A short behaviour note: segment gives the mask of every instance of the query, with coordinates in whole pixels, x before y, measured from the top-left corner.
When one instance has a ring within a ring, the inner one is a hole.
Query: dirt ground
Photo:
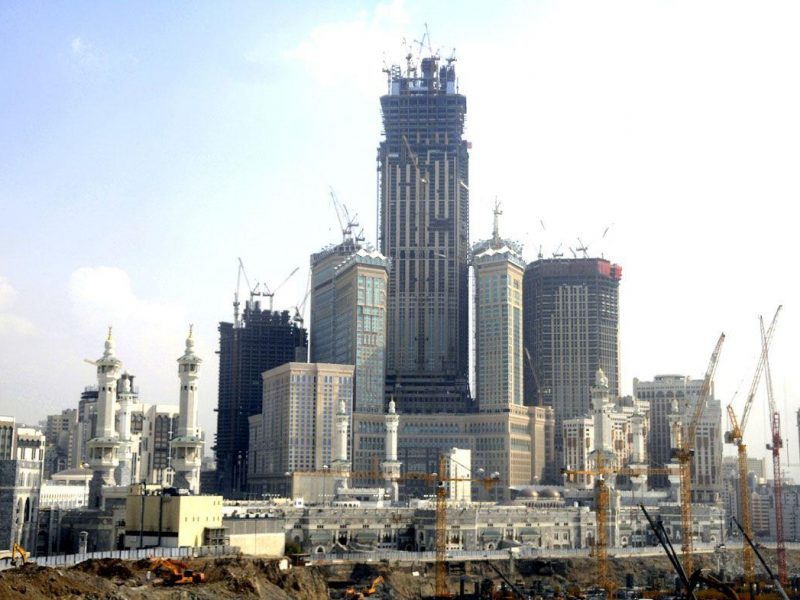
[[[433,594],[433,569],[431,564],[395,567],[384,564],[328,567],[301,567],[281,572],[276,561],[244,557],[189,560],[189,568],[205,572],[205,583],[170,587],[162,586],[158,580],[147,578],[149,562],[145,560],[135,562],[112,559],[92,560],[70,568],[58,569],[31,565],[0,572],[0,598],[11,600],[75,599],[100,600],[162,600],[174,598],[184,600],[239,599],[261,598],[271,600],[315,600],[343,598],[346,587],[354,586],[360,591],[367,588],[376,576],[382,575],[386,581],[372,598],[376,600],[419,600]],[[566,560],[517,561],[510,579],[529,589],[538,583],[552,590],[568,591],[593,586],[596,580],[596,564],[591,558]],[[627,574],[631,574],[636,586],[657,585],[663,589],[670,588],[673,576],[668,560],[663,557],[610,559],[609,572],[620,587],[625,586]],[[451,566],[448,581],[450,592],[458,592],[462,578],[467,593],[487,577],[498,583],[500,579],[488,565],[479,562]],[[729,548],[718,566],[735,570],[741,562],[739,548]],[[716,556],[698,555],[699,565],[716,571],[718,563]],[[800,553],[788,552],[790,573],[800,572]],[[507,560],[494,563],[504,574],[509,575]],[[774,554],[767,551],[767,560],[774,564]]]

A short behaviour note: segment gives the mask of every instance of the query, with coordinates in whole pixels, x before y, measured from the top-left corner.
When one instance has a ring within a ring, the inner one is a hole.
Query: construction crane
[[[771,428],[771,443],[767,445],[767,449],[771,450],[773,461],[773,487],[776,533],[776,549],[778,564],[778,576],[782,585],[786,585],[788,581],[786,554],[784,535],[783,514],[782,477],[780,459],[780,451],[783,445],[780,427],[780,416],[775,403],[773,394],[771,373],[769,359],[768,339],[764,326],[763,318],[760,318],[760,322],[762,345],[762,350],[764,357],[764,372],[769,408]]]
[[[544,394],[549,392],[551,390],[543,388],[538,368],[534,366],[530,353],[526,346],[524,350],[527,361],[536,387],[538,406],[544,406]]]
[[[605,461],[603,452],[596,452],[595,468],[589,469],[563,469],[562,474],[569,476],[587,475],[594,477],[594,496],[596,527],[596,533],[593,551],[593,557],[596,561],[597,575],[596,585],[605,589],[609,598],[613,597],[617,586],[614,580],[608,575],[608,551],[609,541],[608,536],[610,497],[610,491],[606,482],[609,477],[623,476],[634,477],[645,475],[671,475],[675,473],[669,468],[648,467],[643,469],[637,469],[628,467],[616,468],[611,464]]]
[[[461,482],[480,482],[488,492],[499,480],[499,473],[495,473],[487,477],[452,477],[446,475],[446,467],[445,454],[439,456],[438,472],[426,473],[408,472],[400,476],[400,480],[420,480],[435,484],[435,539],[434,543],[435,555],[435,598],[449,598],[446,579],[447,572],[446,565],[447,541],[447,497],[449,484]]]
[[[731,521],[736,524],[736,525],[742,534],[745,541],[751,548],[758,558],[769,578],[774,583],[777,590],[780,595],[782,600],[789,600],[782,583],[775,575],[767,563],[762,554],[759,550],[757,545],[753,542],[753,538],[747,534],[742,525],[736,518],[735,516],[731,516]]]
[[[687,572],[691,573],[693,569],[693,526],[692,503],[691,469],[697,428],[708,398],[711,393],[714,375],[725,338],[725,334],[721,333],[708,364],[701,388],[697,396],[693,412],[687,426],[682,428],[678,426],[676,446],[672,451],[672,458],[677,460],[679,466],[680,480],[680,499],[682,518],[682,552],[684,564]]]
[[[304,319],[303,315],[305,311],[305,307],[307,302],[310,295],[311,287],[311,273],[309,273],[306,291],[302,299],[295,307],[295,314],[293,318],[293,321],[302,327],[304,323]]]
[[[411,147],[408,139],[405,134],[402,134],[402,139],[405,145],[406,149],[409,154],[413,164],[419,177],[419,181],[423,184],[427,184],[427,180],[426,176],[422,172],[419,163],[418,157]]]
[[[725,433],[725,442],[736,445],[738,456],[739,486],[739,511],[744,530],[751,539],[753,535],[752,528],[752,517],[750,505],[750,495],[747,480],[748,473],[747,456],[747,447],[743,440],[744,433],[752,406],[754,397],[763,372],[767,352],[777,320],[782,307],[778,306],[766,335],[766,341],[762,348],[748,395],[743,408],[741,420],[737,420],[732,404],[727,405],[727,411],[731,429]],[[754,579],[755,569],[753,552],[747,541],[743,538],[743,567],[745,580],[749,585]]]
[[[738,600],[738,596],[731,586],[704,572],[699,568],[688,576],[679,560],[666,530],[660,517],[655,522],[641,503],[640,507],[658,540],[665,552],[682,584],[685,600],[698,600],[695,591],[701,584],[710,589],[716,590],[729,600]]]
[[[354,235],[354,230],[360,226],[357,218],[357,212],[351,216],[345,204],[340,202],[333,188],[329,188],[331,198],[340,228],[343,243],[350,242],[359,242],[364,240],[363,230]]]
[[[273,304],[275,293],[300,269],[296,266],[289,274],[276,288],[272,289],[265,283],[256,282],[256,285],[251,285],[242,260],[239,256],[238,260],[239,266],[237,274],[237,283],[234,295],[234,327],[241,327],[240,314],[239,308],[240,304],[239,298],[241,278],[244,277],[250,296],[250,302],[257,296],[260,296],[269,298],[269,310],[273,311]]]

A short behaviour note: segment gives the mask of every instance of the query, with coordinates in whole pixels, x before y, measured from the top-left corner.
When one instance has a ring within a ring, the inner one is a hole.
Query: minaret
[[[133,376],[125,372],[120,376],[118,397],[119,409],[117,423],[117,431],[120,441],[119,454],[119,465],[115,471],[115,476],[119,485],[128,486],[137,482],[137,471],[135,462],[137,458],[136,445],[131,432],[131,424],[133,408],[137,401],[135,392],[133,388]]]
[[[178,428],[176,437],[170,442],[171,452],[171,468],[174,472],[174,486],[180,489],[188,489],[192,494],[200,493],[200,472],[204,443],[202,433],[197,424],[197,384],[199,365],[203,362],[194,352],[194,342],[191,325],[190,327],[184,355],[177,359],[180,382],[180,394]]]
[[[392,502],[397,502],[399,498],[399,489],[398,482],[400,474],[400,463],[397,459],[399,416],[396,412],[396,406],[393,397],[389,403],[385,419],[386,436],[385,441],[385,459],[381,464],[381,468],[384,480],[386,481],[386,487],[391,496]]]
[[[334,460],[332,461],[331,470],[335,479],[335,489],[346,488],[348,479],[351,471],[351,464],[348,460],[348,443],[349,435],[350,415],[347,411],[347,407],[344,400],[340,400],[338,406],[336,417],[336,437],[334,449]]]
[[[612,436],[612,425],[609,413],[611,406],[609,398],[609,386],[608,379],[602,369],[598,368],[595,378],[595,384],[591,389],[591,400],[594,435],[594,443],[589,458],[591,468],[612,468],[616,466],[616,456],[613,449]],[[615,477],[611,476],[606,478],[606,482],[612,489]]]
[[[593,451],[596,453],[601,451],[613,459],[612,426],[608,412],[610,409],[609,390],[608,379],[602,369],[598,368],[595,379],[595,385],[591,389],[591,395],[592,411],[594,430],[594,446]]]
[[[644,438],[644,429],[645,415],[639,412],[637,412],[631,416],[631,428],[632,438],[630,460],[630,468],[638,474],[631,476],[631,484],[634,494],[642,491],[647,480],[647,469],[648,469]]]
[[[90,507],[100,508],[102,503],[102,487],[115,485],[114,472],[119,463],[118,458],[119,439],[115,426],[115,414],[117,395],[117,380],[119,379],[122,363],[114,354],[114,345],[110,326],[103,356],[98,361],[87,361],[97,367],[98,391],[96,437],[88,441],[89,464],[94,473],[90,488]]]

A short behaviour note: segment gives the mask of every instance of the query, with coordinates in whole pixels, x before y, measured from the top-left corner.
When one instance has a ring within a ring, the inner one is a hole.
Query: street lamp
[[[289,498],[291,493],[290,491],[291,479],[290,479],[292,474],[289,470],[284,473],[285,478],[284,485],[284,497]]]

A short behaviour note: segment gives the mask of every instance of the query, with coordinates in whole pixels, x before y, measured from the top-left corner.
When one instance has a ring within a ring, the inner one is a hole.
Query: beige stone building
[[[321,472],[330,467],[339,452],[335,431],[337,411],[342,400],[348,413],[352,412],[354,381],[354,366],[320,363],[297,363],[291,362],[263,373],[263,396],[262,413],[249,417],[250,429],[248,486],[251,493],[285,493],[288,479],[293,472]],[[346,456],[352,456],[349,448]]]
[[[125,506],[125,548],[151,547],[156,545],[170,547],[194,547],[207,545],[221,534],[223,513],[223,500],[221,496],[172,495],[164,493],[143,494],[144,490],[138,484],[131,487],[131,493],[127,495]]]

